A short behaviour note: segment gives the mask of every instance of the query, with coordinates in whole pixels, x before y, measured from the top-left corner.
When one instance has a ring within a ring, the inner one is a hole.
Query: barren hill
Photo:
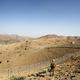
[[[11,34],[13,35],[7,34],[0,34],[0,44],[9,44],[19,42],[23,41],[27,39],[31,39],[28,37],[24,37],[16,35]]]
[[[78,36],[77,38],[73,37],[53,37],[52,36],[45,38],[46,37],[31,39],[33,40],[28,40],[16,43],[5,45],[0,45],[0,72],[1,74],[5,72],[7,74],[10,69],[10,72],[8,73],[12,74],[12,73],[17,71],[17,70],[21,72],[21,71],[25,71],[27,66],[29,67],[29,65],[31,65],[41,63],[49,61],[54,58],[55,59],[57,59],[57,61],[61,61],[59,59],[63,60],[62,58],[66,55],[74,54],[79,53],[80,55],[80,39]],[[38,65],[36,66],[35,67],[35,68],[39,66]],[[16,71],[13,70],[15,69]]]

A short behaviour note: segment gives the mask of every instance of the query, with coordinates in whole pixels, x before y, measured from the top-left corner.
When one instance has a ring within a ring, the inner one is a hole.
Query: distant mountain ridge
[[[72,39],[70,38],[76,39],[80,39],[80,36],[66,36],[53,34],[47,34],[49,35],[45,35],[38,38],[69,38]]]
[[[10,34],[12,35],[6,34],[0,34],[0,44],[6,44],[19,42],[23,41],[27,39],[28,39],[28,37],[24,37],[16,35]]]
[[[23,41],[27,40],[31,40],[42,39],[47,39],[45,40],[53,38],[55,39],[59,39],[72,40],[76,41],[76,40],[80,42],[80,36],[64,36],[60,35],[62,36],[54,34],[50,34],[39,37],[36,38],[24,36],[26,37],[23,36],[21,36],[14,34],[0,34],[0,44],[9,44]]]

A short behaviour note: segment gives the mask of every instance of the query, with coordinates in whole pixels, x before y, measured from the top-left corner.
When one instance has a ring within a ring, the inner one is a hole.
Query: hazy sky
[[[51,34],[66,35],[76,35],[80,36],[80,0],[0,0],[0,33],[2,33],[7,34],[5,33],[11,34],[15,34],[31,36],[38,36],[47,34]]]

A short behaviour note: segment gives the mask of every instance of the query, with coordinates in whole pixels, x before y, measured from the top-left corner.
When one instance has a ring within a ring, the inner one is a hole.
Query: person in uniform
[[[51,59],[53,60],[50,62],[50,65],[48,71],[50,72],[50,76],[54,76],[54,70],[56,65],[55,64],[55,59]]]

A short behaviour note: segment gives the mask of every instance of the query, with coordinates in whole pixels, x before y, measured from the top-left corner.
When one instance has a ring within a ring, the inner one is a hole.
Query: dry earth
[[[67,59],[67,62],[69,58],[74,55],[79,56],[80,56],[80,37],[68,37],[52,35],[48,35],[38,38],[28,40],[24,41],[26,40],[17,43],[16,41],[16,43],[8,44],[2,45],[4,44],[0,44],[0,79],[2,80],[6,80],[6,78],[8,78],[14,75],[15,76],[25,76],[27,77],[28,75],[37,73],[41,71],[44,71],[42,70],[49,66],[50,60],[54,59],[52,58],[56,59],[56,65],[64,66],[63,68],[59,68],[62,70],[64,70],[64,73],[66,73],[64,69],[64,68],[68,69],[70,69],[66,67],[66,65],[69,63],[65,62]],[[45,75],[45,79],[44,77],[39,77],[34,80],[49,80],[52,78],[50,76],[46,76]],[[61,75],[63,74],[61,74],[56,71],[56,72],[58,76],[63,76]],[[60,78],[56,79],[54,80],[65,80]],[[75,62],[73,59],[71,63],[76,63]],[[73,64],[71,64],[72,67]],[[50,79],[48,79],[49,77],[50,77]],[[4,42],[5,44],[5,39]],[[79,79],[74,79],[77,80]],[[64,76],[65,76],[64,74],[63,77]],[[67,78],[66,80],[68,80]],[[57,67],[56,68],[57,70]]]

